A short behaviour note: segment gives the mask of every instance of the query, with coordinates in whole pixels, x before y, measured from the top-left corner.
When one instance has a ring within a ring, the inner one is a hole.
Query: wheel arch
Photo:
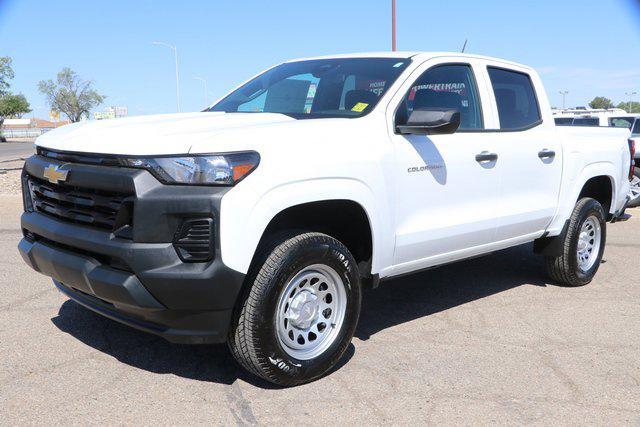
[[[585,181],[578,195],[575,200],[575,202],[585,197],[589,197],[596,200],[603,206],[605,213],[612,213],[615,208],[614,198],[615,186],[615,182],[613,177],[608,175],[597,175],[599,176],[594,176]]]
[[[363,261],[370,272],[376,272],[379,267],[378,243],[386,237],[379,231],[383,222],[376,200],[368,187],[360,181],[349,179],[324,179],[292,183],[277,187],[252,201],[247,201],[246,192],[226,195],[221,208],[221,253],[224,264],[243,273],[247,273],[261,243],[269,234],[289,228],[323,232],[342,241],[353,254],[360,265]],[[355,236],[365,233],[364,242],[359,242]],[[320,221],[321,217],[334,215],[324,221]],[[344,225],[354,224],[352,230]]]
[[[576,172],[569,171],[563,178],[559,203],[558,211],[555,218],[546,230],[550,236],[555,236],[559,235],[564,227],[566,219],[570,216],[578,200],[582,197],[592,197],[602,203],[609,218],[615,213],[616,205],[620,196],[617,192],[618,182],[616,177],[620,172],[616,168],[614,164],[610,162],[597,162],[586,165],[581,169],[574,170]],[[603,193],[603,188],[606,189]]]

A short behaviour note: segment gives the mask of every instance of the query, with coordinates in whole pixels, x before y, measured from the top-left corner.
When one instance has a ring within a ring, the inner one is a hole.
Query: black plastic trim
[[[261,158],[258,152],[252,150],[210,153],[184,153],[153,155],[141,155],[113,154],[86,152],[80,152],[62,151],[39,146],[37,148],[37,155],[46,158],[71,163],[113,167],[136,170],[143,170],[149,172],[155,179],[164,184],[179,187],[231,187],[238,184],[258,168]],[[251,152],[256,154],[258,160],[254,167],[247,173],[232,184],[200,184],[169,182],[163,179],[152,170],[148,168],[128,165],[121,162],[126,159],[152,159],[157,158],[192,157],[220,156],[237,154]],[[52,157],[49,153],[56,154]]]
[[[547,256],[558,256],[562,255],[563,251],[563,247],[565,238],[568,231],[570,221],[566,220],[561,233],[558,236],[548,237],[545,236],[537,239],[534,242],[534,253]]]
[[[232,312],[244,283],[245,275],[226,266],[220,255],[219,224],[221,199],[231,187],[180,187],[160,184],[148,171],[77,163],[65,163],[69,185],[113,191],[120,190],[132,194],[127,199],[132,207],[131,223],[114,232],[67,221],[39,212],[25,211],[20,220],[25,237],[19,245],[27,264],[60,282],[70,297],[97,312],[131,326],[161,335],[174,342],[221,342],[226,339]],[[206,262],[188,263],[181,261],[172,240],[183,221],[197,218],[211,218],[212,259]],[[24,174],[42,177],[45,166],[62,162],[36,155],[25,161]]]

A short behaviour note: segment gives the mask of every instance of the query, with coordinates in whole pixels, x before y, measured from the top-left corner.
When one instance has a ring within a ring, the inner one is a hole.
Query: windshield
[[[372,110],[386,91],[410,63],[410,59],[386,58],[346,58],[342,59],[311,60],[281,64],[255,78],[230,94],[207,111],[266,113],[282,113],[298,119],[328,117],[346,117],[350,118],[363,116]]]

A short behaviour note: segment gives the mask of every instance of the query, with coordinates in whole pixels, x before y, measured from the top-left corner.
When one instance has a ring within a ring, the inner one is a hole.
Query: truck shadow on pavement
[[[524,245],[472,260],[468,260],[385,282],[377,290],[365,290],[359,325],[355,335],[359,340],[367,340],[379,331],[523,285],[547,286],[542,258],[532,255],[532,245]],[[161,338],[128,327],[94,313],[69,300],[61,306],[57,317],[51,319],[55,326],[87,345],[133,367],[160,374],[171,374],[191,379],[232,385],[239,378],[260,388],[278,388],[247,373],[237,365],[225,345],[192,346],[172,344]],[[335,370],[339,370],[356,353],[353,343]]]
[[[543,257],[533,255],[533,244],[525,244],[473,259],[458,262],[418,273],[383,281],[378,289],[365,289],[361,314],[355,336],[362,340],[366,340],[379,331],[407,322],[524,285],[544,287],[552,283],[546,275]]]

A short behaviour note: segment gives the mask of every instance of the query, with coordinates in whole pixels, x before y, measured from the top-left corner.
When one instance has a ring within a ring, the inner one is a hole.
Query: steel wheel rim
[[[578,266],[581,271],[585,272],[593,267],[598,258],[601,242],[601,228],[600,221],[594,216],[589,216],[583,223],[579,234],[577,248],[577,256]]]
[[[631,200],[634,200],[640,197],[640,179],[639,177],[634,175],[632,180],[630,184],[630,192]]]
[[[334,343],[341,329],[346,312],[347,298],[344,283],[339,274],[331,267],[321,264],[315,264],[304,268],[291,279],[281,292],[278,299],[276,318],[276,335],[283,350],[290,356],[300,360],[309,360],[319,356]]]

